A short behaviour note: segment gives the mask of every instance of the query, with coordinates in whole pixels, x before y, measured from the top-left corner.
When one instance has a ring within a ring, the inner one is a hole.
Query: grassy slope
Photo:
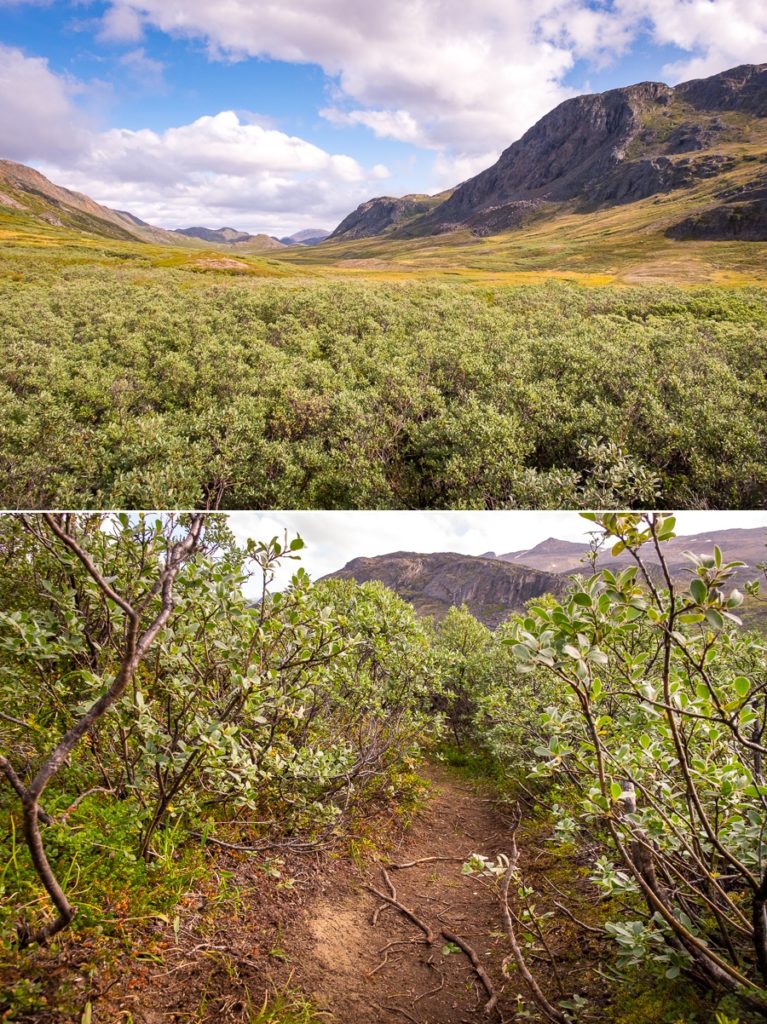
[[[227,247],[180,242],[178,246],[143,243],[119,237],[105,237],[95,231],[96,224],[90,224],[81,230],[54,226],[22,212],[0,205],[0,279],[7,277],[22,279],[40,276],[65,266],[84,265],[137,269],[170,268],[201,272],[225,273],[231,275],[266,277],[287,277],[296,275],[296,270],[288,264],[274,262],[269,254],[255,255],[232,251]],[[314,270],[302,271],[314,275]],[[225,265],[217,266],[220,261],[225,261]]]

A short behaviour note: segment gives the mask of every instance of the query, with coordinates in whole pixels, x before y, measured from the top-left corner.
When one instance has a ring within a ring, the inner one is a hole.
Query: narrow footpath
[[[433,791],[429,800],[386,863],[388,879],[375,864],[334,884],[314,906],[308,920],[302,922],[303,935],[286,935],[286,942],[293,950],[302,942],[302,955],[294,958],[296,984],[342,1024],[399,1024],[407,1020],[421,1024],[464,1024],[512,1019],[517,1005],[517,988],[501,971],[502,960],[510,953],[502,928],[496,891],[489,881],[461,874],[462,863],[474,852],[491,857],[509,850],[509,823],[491,799],[482,798],[473,787],[439,767],[430,770]],[[488,1015],[483,1010],[490,997],[467,953],[443,935],[445,929],[469,945],[492,982],[498,1009]],[[373,893],[369,886],[390,897],[389,881],[395,888],[397,901],[412,911],[433,932],[433,941],[399,910]]]

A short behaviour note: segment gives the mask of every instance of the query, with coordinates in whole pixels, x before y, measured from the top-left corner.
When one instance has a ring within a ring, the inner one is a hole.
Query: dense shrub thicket
[[[320,282],[205,285],[173,272],[148,272],[140,280],[115,272],[69,269],[58,283],[7,284],[0,292],[0,495],[3,507],[292,507],[296,508],[731,507],[760,507],[767,497],[767,298],[762,290],[588,289],[558,284],[517,288]]]
[[[34,951],[60,934],[100,937],[104,956],[112,944],[126,941],[120,922],[169,910],[203,868],[202,852],[210,841],[241,845],[262,858],[323,849],[353,834],[364,837],[381,814],[388,816],[418,791],[413,758],[426,732],[432,657],[426,632],[410,606],[380,585],[337,581],[314,585],[299,567],[288,591],[246,600],[242,587],[251,572],[267,583],[279,560],[296,556],[302,542],[254,544],[239,550],[221,522],[89,515],[0,517],[0,1008],[14,1015],[45,1003]]]
[[[711,556],[692,556],[688,579],[673,579],[662,562],[660,574],[643,557],[648,547],[662,559],[664,541],[673,536],[673,517],[610,513],[594,517],[620,550],[630,549],[636,564],[616,574],[606,570],[576,582],[562,603],[550,598],[530,602],[527,616],[515,616],[493,636],[513,656],[504,669],[485,676],[474,691],[475,732],[508,774],[548,806],[555,842],[590,844],[589,873],[610,909],[603,927],[616,942],[618,976],[627,980],[635,967],[656,970],[660,989],[682,975],[716,1000],[727,997],[744,1020],[767,1018],[767,863],[764,852],[767,799],[764,765],[767,718],[767,649],[763,637],[742,630],[737,613],[744,596],[733,585],[734,572],[744,563],[728,561],[717,548]]]

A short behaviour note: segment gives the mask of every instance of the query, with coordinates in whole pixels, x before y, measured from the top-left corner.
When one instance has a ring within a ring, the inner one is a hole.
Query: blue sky
[[[280,235],[304,227],[329,227],[370,195],[442,190],[489,165],[506,146],[559,101],[584,91],[597,91],[649,78],[674,82],[762,59],[767,49],[767,13],[755,0],[481,0],[378,0],[374,7],[351,0],[229,0],[213,4],[210,0],[0,0],[0,156],[32,163],[57,181],[162,226],[223,225]]]

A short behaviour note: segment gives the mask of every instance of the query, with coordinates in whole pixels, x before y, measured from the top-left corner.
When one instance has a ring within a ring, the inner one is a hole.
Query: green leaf
[[[590,595],[584,592],[577,592],[573,597],[574,604],[584,607],[592,607],[592,600]]]
[[[694,578],[690,584],[690,593],[696,603],[701,604],[705,601],[708,595],[708,589],[702,579],[698,578]]]
[[[615,800],[619,799],[623,791],[620,783],[616,782],[612,782],[610,786],[610,791],[612,799]]]
[[[711,608],[706,611],[705,616],[708,623],[715,629],[721,630],[724,626],[724,621],[721,614],[715,609]]]
[[[738,676],[733,681],[733,685],[736,692],[739,697],[744,698],[746,697],[750,689],[750,683],[749,679],[743,676]]]
[[[704,621],[705,615],[702,613],[694,612],[696,613],[686,613],[678,615],[678,621],[682,624],[689,625],[698,623]]]
[[[626,546],[624,542],[620,540],[614,544],[611,550],[611,555],[616,556],[620,554],[625,550]]]

